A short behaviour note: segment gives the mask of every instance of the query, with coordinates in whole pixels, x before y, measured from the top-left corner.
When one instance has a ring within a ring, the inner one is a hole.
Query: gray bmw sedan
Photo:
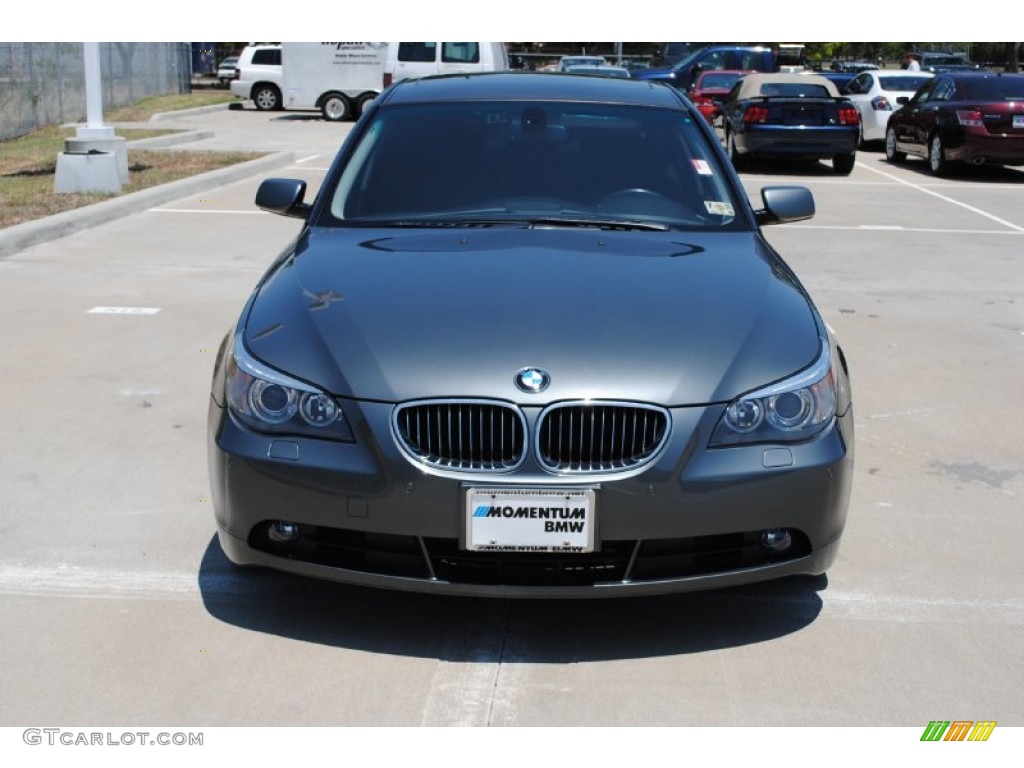
[[[853,455],[853,417],[847,366],[842,351],[796,276],[762,236],[760,227],[812,217],[814,201],[805,187],[765,186],[756,211],[701,114],[676,89],[656,83],[554,73],[499,73],[428,78],[398,83],[375,100],[352,130],[315,199],[307,203],[302,180],[267,179],[256,194],[258,207],[301,220],[297,235],[263,276],[219,350],[209,408],[209,468],[220,544],[231,561],[368,586],[455,594],[527,597],[625,596],[702,589],[826,571],[836,556],[849,502]]]

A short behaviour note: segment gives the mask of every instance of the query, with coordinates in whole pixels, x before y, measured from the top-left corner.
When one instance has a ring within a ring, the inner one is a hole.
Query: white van
[[[498,71],[507,70],[509,66],[507,53],[504,43],[482,42],[392,42],[388,44],[383,76],[383,86],[388,88],[393,82],[430,75]]]
[[[311,43],[285,42],[282,47],[284,109],[319,109],[326,120],[339,121],[359,117],[365,108],[381,91],[386,43],[350,42]]]

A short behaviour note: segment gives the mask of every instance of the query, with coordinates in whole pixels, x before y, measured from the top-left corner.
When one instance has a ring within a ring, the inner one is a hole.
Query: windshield
[[[665,228],[722,228],[734,224],[738,207],[711,141],[685,111],[611,104],[520,102],[454,102],[392,106],[379,109],[355,146],[330,197],[328,224],[392,226],[510,223],[641,225]]]

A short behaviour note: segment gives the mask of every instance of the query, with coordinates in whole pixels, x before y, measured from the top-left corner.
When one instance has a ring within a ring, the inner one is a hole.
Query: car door
[[[891,121],[896,134],[897,150],[924,157],[927,150],[928,126],[934,123],[934,119],[929,119],[929,113],[933,114],[938,104],[932,100],[932,95],[942,78],[936,78],[920,88],[910,100]]]
[[[913,139],[915,143],[920,149],[920,153],[926,157],[930,138],[942,123],[944,111],[947,105],[954,97],[956,90],[954,81],[947,77],[937,77],[935,81],[935,86],[930,90],[926,99],[917,113],[914,126]]]

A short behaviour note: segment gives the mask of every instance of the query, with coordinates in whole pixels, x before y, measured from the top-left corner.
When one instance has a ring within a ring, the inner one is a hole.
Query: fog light
[[[792,544],[792,537],[787,529],[774,529],[765,531],[761,535],[761,544],[764,548],[776,553],[780,553],[786,551]]]
[[[299,525],[282,521],[275,521],[270,524],[268,531],[268,538],[275,543],[281,544],[294,543],[299,537]]]

